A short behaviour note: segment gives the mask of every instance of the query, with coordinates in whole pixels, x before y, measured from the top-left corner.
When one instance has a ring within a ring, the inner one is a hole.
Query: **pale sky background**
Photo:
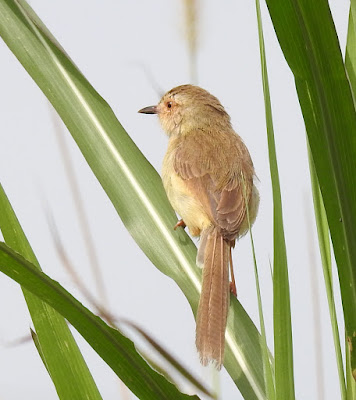
[[[110,105],[128,133],[155,168],[159,171],[167,142],[155,116],[139,115],[136,110],[156,103],[159,97],[141,66],[150,70],[163,92],[190,81],[188,55],[185,39],[182,1],[117,1],[69,0],[55,1],[31,0],[30,4],[96,90]],[[0,77],[0,180],[44,271],[87,304],[58,260],[46,217],[45,204],[51,210],[67,250],[80,275],[94,294],[95,288],[56,138],[47,99],[0,39],[1,72]],[[276,141],[281,183],[291,290],[296,394],[298,399],[317,399],[312,302],[316,296],[310,280],[311,271],[314,267],[320,289],[322,329],[323,363],[325,400],[340,399],[334,351],[313,218],[304,126],[295,90],[293,77],[279,47],[265,4],[262,8]],[[272,285],[270,271],[272,256],[272,205],[255,7],[255,1],[201,1],[198,56],[198,84],[217,96],[230,114],[236,131],[241,135],[250,150],[260,182],[261,206],[253,231],[258,261],[269,344],[272,349]],[[144,328],[178,357],[187,366],[207,383],[211,383],[211,370],[200,366],[194,343],[195,323],[188,303],[174,282],[159,272],[148,260],[128,233],[68,132],[63,132],[75,166],[95,242],[112,312],[116,315],[129,318]],[[29,334],[31,322],[19,285],[0,274],[0,400],[15,400],[23,398],[50,400],[57,398],[56,392],[32,342],[9,348],[4,344]],[[259,324],[250,241],[246,236],[236,247],[234,257],[239,299],[255,323]],[[104,399],[121,399],[116,379],[110,369],[75,332],[88,364]],[[330,4],[343,51],[345,47],[349,0],[331,0]],[[223,370],[220,375],[221,399],[242,399],[228,374]]]

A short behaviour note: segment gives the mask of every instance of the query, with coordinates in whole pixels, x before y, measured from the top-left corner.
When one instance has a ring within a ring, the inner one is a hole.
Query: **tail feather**
[[[218,369],[221,368],[224,358],[225,336],[226,323],[229,304],[229,283],[228,268],[230,244],[224,240],[221,234],[215,229],[211,229],[202,233],[204,243],[205,247],[204,252],[204,260],[202,290],[197,315],[196,340],[196,345],[203,365],[207,365],[209,361],[214,361]]]

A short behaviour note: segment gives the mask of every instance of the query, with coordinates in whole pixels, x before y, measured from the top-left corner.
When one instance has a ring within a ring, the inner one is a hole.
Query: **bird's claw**
[[[180,219],[176,224],[174,227],[174,231],[175,230],[179,227],[183,227],[181,228],[185,229],[186,225],[182,219]]]
[[[236,284],[234,282],[230,282],[230,291],[237,299],[237,293]]]

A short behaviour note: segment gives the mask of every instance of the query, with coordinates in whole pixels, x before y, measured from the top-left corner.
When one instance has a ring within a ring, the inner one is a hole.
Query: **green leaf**
[[[266,0],[277,36],[285,57],[294,75],[298,95],[306,127],[309,142],[326,212],[338,270],[347,338],[351,339],[356,331],[356,193],[356,137],[355,133],[356,115],[350,85],[348,80],[328,2],[324,0]],[[351,367],[356,370],[356,352],[354,348],[351,354]]]
[[[60,47],[28,5],[23,1],[0,0],[0,35],[51,102],[68,128],[83,154],[132,236],[156,267],[176,281],[196,313],[201,285],[201,271],[195,266],[196,248],[187,235],[180,229],[175,232],[172,228],[176,222],[176,217],[167,199],[159,176],[126,133],[107,104],[95,91]],[[266,399],[260,341],[260,336],[256,328],[238,301],[232,299],[226,335],[226,348],[225,367],[244,396],[250,399]]]
[[[84,396],[89,399],[101,399],[99,392],[76,343],[68,327],[66,322],[58,313],[27,290],[23,289],[23,293],[28,306],[35,329],[38,344],[37,348],[41,348],[40,354],[54,384],[60,399],[76,399],[81,400]],[[37,266],[40,271],[40,267],[27,239],[21,227],[0,183],[0,228],[7,244]]]
[[[354,101],[356,101],[356,0],[351,0],[348,30],[346,51],[345,60],[345,64],[352,91],[353,93]]]
[[[163,377],[151,369],[146,362],[137,352],[133,343],[118,331],[110,327],[98,317],[94,315],[57,283],[51,279],[20,255],[16,253],[4,243],[0,243],[0,270],[63,315],[76,329],[113,370],[134,394],[141,399],[170,399],[198,399],[198,396],[190,396],[180,393],[175,386],[170,383]]]
[[[282,212],[282,204],[274,136],[272,113],[266,59],[262,25],[259,0],[256,0],[256,7],[258,23],[263,88],[265,107],[270,167],[273,196],[274,240],[273,281],[274,313],[274,337],[275,359],[275,392],[276,399],[287,399],[291,400],[295,398],[294,387],[292,334],[289,285],[287,259]]]
[[[332,329],[337,364],[341,396],[343,400],[347,400],[345,378],[341,349],[340,338],[334,298],[332,274],[331,255],[330,249],[329,230],[325,211],[316,175],[314,164],[310,153],[310,149],[308,145],[309,159],[309,164],[311,179],[313,199],[320,251],[322,263],[325,286],[328,302],[329,311]]]
[[[170,353],[163,348],[156,340],[141,328],[137,325],[127,320],[122,320],[121,318],[120,323],[124,323],[132,328],[142,336],[145,340],[148,343],[154,348],[157,353],[161,355],[163,359],[173,367],[179,374],[183,376],[186,380],[192,387],[197,389],[210,397],[213,397],[213,394],[197,379]]]
[[[345,62],[346,69],[350,84],[351,89],[353,94],[354,105],[356,105],[356,0],[351,0],[347,41],[346,49]],[[351,357],[351,362],[347,364],[347,372],[346,370],[347,377],[352,376],[356,382],[356,368],[355,353]],[[349,398],[354,400],[356,397],[355,382],[351,383],[348,383],[348,391],[352,387],[354,392],[352,397]],[[356,332],[353,330],[353,335],[350,340],[350,336],[348,337],[351,342],[355,340]],[[347,347],[345,351],[350,352],[350,347]],[[348,372],[351,371],[351,374]]]
[[[254,243],[251,226],[247,200],[246,196],[245,185],[244,190],[245,205],[247,214],[249,230],[250,237],[253,257],[257,297],[259,312],[260,327],[261,331],[262,351],[265,383],[267,396],[268,400],[275,400],[276,395],[275,391],[273,367],[272,368],[273,359],[270,355],[267,343],[262,303],[258,270],[255,250]],[[256,3],[257,9],[257,14],[259,17],[260,13],[259,4]]]

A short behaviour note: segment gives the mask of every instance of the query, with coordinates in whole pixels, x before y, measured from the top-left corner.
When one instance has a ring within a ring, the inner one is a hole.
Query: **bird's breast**
[[[187,185],[185,180],[184,180],[175,172],[174,163],[175,151],[169,147],[163,161],[162,172],[162,178],[163,184],[170,202],[175,211],[179,214],[189,229],[191,234],[194,236],[198,236],[203,229],[211,225],[211,222],[200,201],[192,194]]]

